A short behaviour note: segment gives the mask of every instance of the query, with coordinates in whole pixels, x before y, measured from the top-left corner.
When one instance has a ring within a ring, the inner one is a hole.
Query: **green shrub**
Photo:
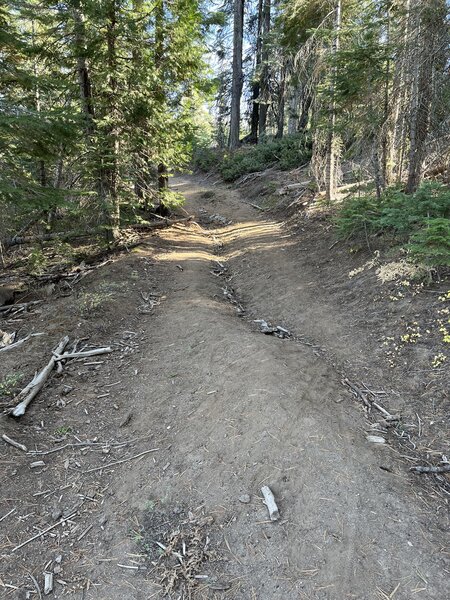
[[[308,138],[301,134],[286,136],[280,139],[270,140],[254,146],[243,147],[235,151],[224,156],[222,161],[219,166],[219,170],[222,177],[225,181],[231,182],[246,174],[262,171],[274,165],[281,170],[287,170],[295,168],[303,164],[309,160],[311,156],[311,146]]]
[[[26,269],[27,267],[27,272],[33,275],[41,275],[45,270],[48,264],[48,260],[43,251],[39,246],[35,246],[27,258],[27,262]]]
[[[450,190],[447,186],[437,183],[425,183],[412,195],[408,195],[397,188],[391,188],[385,191],[380,200],[369,194],[359,197],[351,197],[344,202],[336,218],[336,225],[341,236],[350,238],[382,232],[390,232],[399,243],[406,243],[406,248],[414,259],[429,265],[438,266],[450,266]]]
[[[216,148],[200,147],[195,149],[193,157],[193,168],[205,172],[211,171],[218,167],[221,160],[222,160],[223,152]]]
[[[450,219],[436,218],[434,219],[426,219],[425,224],[426,226],[413,234],[407,247],[412,257],[425,264],[450,267]]]

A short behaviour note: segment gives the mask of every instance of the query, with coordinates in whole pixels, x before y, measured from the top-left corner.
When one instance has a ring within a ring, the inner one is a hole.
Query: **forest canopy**
[[[57,228],[62,213],[76,226],[101,227],[111,240],[123,222],[136,219],[138,210],[162,214],[181,201],[168,187],[168,174],[192,164],[205,169],[217,168],[227,182],[274,165],[288,170],[307,163],[317,189],[332,204],[346,172],[365,183],[372,182],[372,192],[379,202],[393,186],[408,195],[416,193],[425,177],[448,185],[450,168],[449,135],[448,7],[445,0],[231,0],[217,3],[194,0],[69,0],[65,2],[11,0],[0,7],[0,201],[3,213],[0,238],[7,241],[30,222],[40,222],[47,232]]]

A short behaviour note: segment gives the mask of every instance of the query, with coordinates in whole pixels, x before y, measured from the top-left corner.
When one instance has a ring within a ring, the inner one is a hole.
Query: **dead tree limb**
[[[43,387],[51,373],[57,361],[54,355],[52,355],[51,359],[41,372],[35,375],[32,381],[16,396],[15,400],[19,402],[15,408],[11,412],[12,416],[19,417],[24,414],[28,406]],[[65,336],[59,343],[54,352],[55,354],[60,355],[69,342],[69,337]]]

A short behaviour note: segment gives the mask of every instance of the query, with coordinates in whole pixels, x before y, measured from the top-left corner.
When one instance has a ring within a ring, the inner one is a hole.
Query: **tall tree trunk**
[[[390,90],[391,84],[391,61],[388,55],[386,62],[384,92],[383,121],[381,126],[379,135],[381,150],[381,176],[384,186],[389,185],[392,179],[392,164],[390,158],[390,148],[392,144],[392,132],[390,128],[391,114],[390,100],[391,96]],[[389,46],[391,42],[391,20],[390,13],[391,7],[386,4],[386,45]]]
[[[338,157],[337,139],[336,132],[336,105],[335,92],[337,72],[335,65],[331,76],[330,95],[329,119],[328,128],[327,145],[326,168],[325,178],[326,192],[326,199],[329,203],[334,200],[336,195],[337,179]],[[341,0],[336,0],[334,15],[334,29],[332,49],[332,58],[335,59],[339,49],[341,21]]]
[[[266,134],[268,110],[270,98],[269,97],[269,48],[268,35],[270,31],[271,23],[271,0],[263,0],[262,33],[262,56],[261,61],[262,67],[261,71],[260,88],[259,117],[259,141],[264,141]]]
[[[117,187],[118,183],[118,156],[119,150],[118,121],[119,117],[117,103],[117,50],[116,46],[117,40],[117,13],[116,0],[109,0],[107,14],[106,40],[107,44],[108,82],[107,102],[109,113],[112,118],[111,124],[108,128],[106,135],[107,154],[105,157],[105,166],[104,171],[107,196],[108,216],[111,229],[110,237],[115,238],[118,234],[120,222],[120,204]]]
[[[406,192],[412,194],[421,183],[423,162],[425,155],[427,137],[429,132],[430,116],[434,93],[433,86],[434,73],[436,61],[439,54],[437,46],[439,34],[446,17],[446,5],[445,0],[432,0],[425,4],[416,0],[413,9],[419,11],[419,27],[416,31],[419,51],[416,60],[417,65],[414,73],[412,90],[409,141],[410,145],[409,152],[408,177],[406,187]]]
[[[295,134],[298,130],[299,115],[300,93],[300,86],[297,82],[293,85],[291,85],[289,97],[288,108],[288,134]]]
[[[90,75],[86,59],[85,28],[82,14],[80,10],[80,2],[75,2],[75,7],[72,14],[74,21],[74,39],[75,53],[77,64],[77,72],[81,104],[84,117],[84,129],[87,143],[89,144],[94,130],[94,110],[92,94],[92,87]]]
[[[252,87],[250,130],[250,133],[248,139],[250,143],[257,143],[258,139],[259,113],[260,78],[260,71],[262,56],[261,57],[262,45],[262,28],[263,0],[258,0],[258,6],[257,29],[255,51],[255,66]]]
[[[225,125],[227,112],[226,95],[226,79],[224,75],[222,70],[219,81],[220,81],[219,86],[217,97],[217,130],[216,137],[219,148],[223,149],[226,145],[226,136]]]
[[[302,131],[306,130],[309,120],[309,114],[313,99],[313,95],[311,91],[308,87],[304,86],[303,89],[301,104],[301,112],[300,116],[298,120],[297,131],[301,132]]]
[[[277,125],[276,138],[279,139],[283,137],[284,133],[285,107],[286,85],[286,66],[287,65],[283,64],[280,70],[279,94],[278,96],[277,119]]]
[[[165,50],[164,46],[165,38],[165,32],[164,28],[165,20],[165,5],[164,0],[159,0],[156,5],[155,10],[155,61],[158,72],[157,98],[163,104],[166,100],[166,95],[163,66]],[[164,216],[170,213],[164,203],[165,193],[169,186],[168,170],[166,164],[162,161],[158,163],[157,170],[158,173],[157,184],[159,203],[154,211]]]
[[[233,62],[232,85],[231,110],[230,122],[229,149],[235,149],[239,146],[240,128],[240,107],[243,83],[242,61],[243,41],[244,9],[244,0],[234,0],[234,19],[233,42]]]

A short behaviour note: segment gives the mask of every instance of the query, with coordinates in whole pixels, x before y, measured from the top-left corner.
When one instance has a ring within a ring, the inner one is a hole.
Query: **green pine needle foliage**
[[[441,267],[450,266],[450,187],[437,183],[425,183],[412,195],[408,195],[397,188],[388,188],[379,200],[372,194],[366,194],[360,197],[349,197],[342,205],[336,218],[337,229],[341,236],[347,238],[356,238],[368,235],[390,233],[396,243],[404,244],[412,259],[431,266]]]

